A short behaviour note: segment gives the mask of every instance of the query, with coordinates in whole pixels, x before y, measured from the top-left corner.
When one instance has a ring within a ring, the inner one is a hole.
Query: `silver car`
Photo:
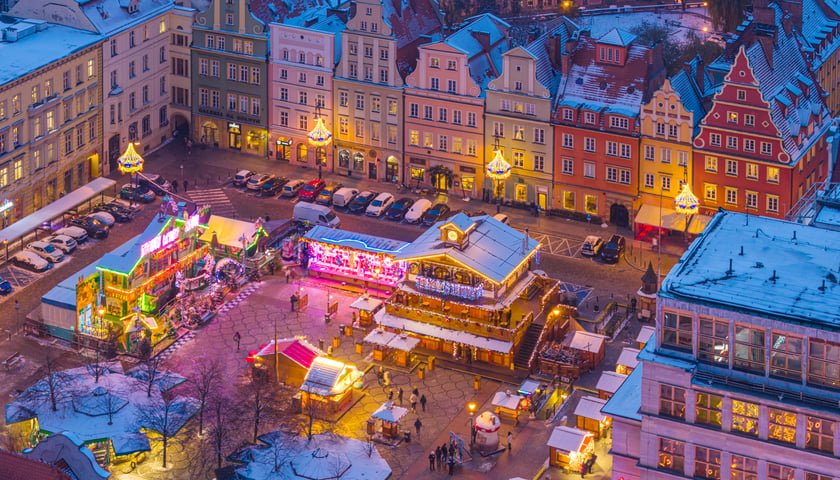
[[[59,234],[55,234],[45,238],[44,241],[54,246],[66,254],[69,254],[73,252],[77,246],[77,243],[74,238],[73,238],[68,235]]]
[[[27,245],[26,250],[32,252],[51,263],[56,263],[61,261],[64,259],[64,255],[60,250],[49,243],[41,241],[36,241]]]

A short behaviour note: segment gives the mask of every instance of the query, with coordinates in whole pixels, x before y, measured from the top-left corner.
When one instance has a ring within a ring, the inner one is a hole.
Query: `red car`
[[[300,192],[299,195],[300,200],[305,201],[312,202],[325,187],[326,185],[325,181],[319,179],[315,179],[307,183]]]

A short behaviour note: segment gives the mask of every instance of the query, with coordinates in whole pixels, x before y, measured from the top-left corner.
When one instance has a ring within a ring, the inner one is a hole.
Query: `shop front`
[[[571,472],[580,472],[582,476],[588,472],[588,465],[594,454],[594,434],[576,428],[564,426],[557,426],[553,431],[547,443],[550,452],[549,463],[553,466],[559,467]]]
[[[278,136],[275,140],[274,145],[274,155],[277,160],[281,161],[290,162],[291,159],[292,139],[287,137],[282,136]]]
[[[338,168],[340,173],[345,173],[349,175],[356,174],[364,175],[367,169],[365,154],[361,150],[342,146],[338,146]]]
[[[325,357],[316,357],[313,361],[305,379],[300,389],[301,397],[301,406],[304,412],[317,412],[329,415],[339,412],[349,404],[352,398],[353,387],[361,379],[361,374],[355,366]]]

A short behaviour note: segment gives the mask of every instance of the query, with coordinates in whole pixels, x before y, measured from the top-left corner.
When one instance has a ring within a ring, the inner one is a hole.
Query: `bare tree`
[[[146,388],[147,397],[151,397],[152,388],[156,383],[159,372],[158,369],[160,362],[159,357],[147,356],[142,361],[138,367],[137,366],[139,375],[135,377],[143,382]]]
[[[88,372],[94,379],[94,383],[98,383],[100,378],[102,377],[109,368],[108,364],[103,362],[103,356],[99,349],[94,349],[94,357],[92,361],[88,363],[86,367]]]
[[[304,393],[303,397],[308,397],[302,407],[301,421],[299,425],[300,430],[307,438],[307,443],[311,440],[314,434],[319,433],[332,432],[335,423],[329,421],[327,417],[327,413],[324,402],[320,401],[313,401],[310,393]]]
[[[197,400],[199,408],[198,413],[198,434],[203,435],[204,417],[204,411],[211,396],[222,387],[221,377],[222,371],[221,365],[217,357],[201,357],[194,363],[192,374],[190,378],[191,386]]]
[[[242,392],[243,396],[243,403],[245,410],[249,413],[253,423],[253,442],[256,443],[259,432],[259,428],[265,417],[272,412],[274,405],[272,396],[273,386],[263,371],[256,369],[250,369],[245,378],[245,384]]]
[[[140,408],[140,422],[143,427],[156,433],[158,437],[154,439],[161,443],[162,451],[162,462],[164,469],[167,465],[167,454],[169,445],[182,440],[186,441],[189,436],[182,430],[186,422],[190,417],[190,409],[197,408],[194,402],[184,397],[169,398],[168,396],[163,396],[160,401],[147,404]]]

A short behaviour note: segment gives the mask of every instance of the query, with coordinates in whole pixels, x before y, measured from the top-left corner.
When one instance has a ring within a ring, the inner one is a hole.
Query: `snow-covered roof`
[[[459,213],[450,219],[438,222],[423,233],[413,242],[395,256],[395,260],[408,260],[424,257],[436,256],[447,257],[453,261],[467,267],[497,283],[501,283],[527,258],[534,255],[540,244],[534,238],[528,237],[524,254],[522,248],[526,238],[525,234],[503,223],[488,215],[470,217],[463,213]],[[455,246],[447,246],[441,238],[440,228],[451,223],[463,232],[469,231],[469,245],[462,249]]]
[[[211,243],[215,232],[218,245],[242,248],[242,243],[240,239],[244,236],[249,243],[254,241],[258,233],[256,222],[238,220],[221,216],[211,215],[208,222],[206,229],[198,239],[203,242]]]
[[[554,428],[550,437],[546,444],[549,446],[565,452],[578,452],[581,447],[584,443],[587,437],[591,437],[592,433],[572,427],[564,426],[559,426]]]
[[[175,372],[168,370],[159,371],[155,370],[153,383],[163,392],[166,392],[186,382],[187,378]],[[149,370],[141,365],[128,371],[127,374],[128,375],[144,382],[149,376]]]
[[[350,306],[350,308],[357,309],[362,311],[371,312],[375,310],[381,306],[383,302],[380,300],[366,296],[362,296],[355,300]]]
[[[551,57],[550,46],[551,42],[558,42],[559,45],[564,45],[579,34],[579,26],[567,17],[563,17],[555,27],[549,29],[543,34],[527,45],[524,49],[536,59],[536,76],[541,85],[549,90],[549,94],[553,97],[557,90],[560,80],[561,72],[553,67]]]
[[[635,340],[641,344],[646,344],[651,339],[655,332],[655,327],[648,325],[644,325],[646,326],[642,326]]]
[[[512,393],[509,391],[495,393],[492,402],[492,406],[499,407],[511,410],[517,410],[524,397],[514,393]]]
[[[621,365],[631,369],[635,368],[639,362],[636,356],[640,353],[639,349],[626,347],[622,349],[617,361],[617,365]]]
[[[621,385],[626,379],[629,376],[612,371],[603,371],[600,376],[596,385],[596,390],[612,393],[616,392]]]
[[[79,28],[107,36],[111,36],[142,24],[175,8],[173,0],[135,0],[136,10],[129,12],[127,0],[108,0],[65,2],[59,3],[63,8],[48,8],[49,2],[45,0],[35,1],[19,1],[10,11],[11,15],[29,16],[67,25],[73,25]]]
[[[437,326],[433,324],[411,320],[390,314],[383,309],[378,312],[374,315],[374,320],[379,324],[386,327],[403,330],[422,336],[428,336],[492,351],[506,354],[510,353],[513,347],[513,343],[487,337],[483,337],[470,333]]]
[[[584,417],[602,422],[606,420],[607,416],[602,411],[602,409],[608,401],[597,397],[589,395],[586,395],[581,397],[575,409],[575,415],[579,417]]]
[[[471,76],[483,91],[486,87],[488,82],[499,75],[502,69],[502,54],[508,50],[510,43],[507,38],[510,25],[492,14],[486,13],[467,19],[461,27],[445,39],[444,43],[460,50],[466,54]]]
[[[393,402],[389,400],[375,411],[370,417],[391,423],[397,423],[408,413],[408,409],[400,406],[393,405]]]
[[[641,406],[641,383],[643,371],[643,362],[626,378],[602,409],[601,412],[612,417],[620,417],[641,422],[641,415],[638,413]]]
[[[371,343],[376,345],[387,346],[389,342],[395,338],[397,334],[386,330],[377,328],[373,330],[364,338],[363,342]]]
[[[837,19],[840,18],[840,4],[835,1],[827,2],[816,0],[802,0],[802,22],[800,30],[804,39],[813,51],[812,68],[819,69],[840,47],[840,36],[837,32],[837,28],[840,24]]]
[[[690,62],[691,75],[682,69],[669,79],[670,85],[679,96],[682,106],[687,110],[692,113],[693,131],[696,131],[697,126],[705,115],[706,111],[701,96],[703,95],[705,82],[707,76],[703,72],[704,85],[698,85],[696,77],[697,71],[697,65],[700,60],[699,56]]]
[[[626,47],[630,45],[637,37],[631,33],[618,28],[613,28],[597,39],[597,43],[601,44]]]
[[[265,446],[250,447],[235,456],[244,465],[236,469],[236,477],[243,480],[278,480],[306,478],[349,480],[386,480],[392,472],[388,464],[381,456],[376,447],[365,442],[331,433],[315,434],[309,438],[277,431],[273,431],[258,438]],[[277,458],[285,459],[278,466]]]
[[[325,356],[326,353],[302,338],[277,339],[277,353],[288,358],[304,368],[309,369],[317,357]],[[274,355],[275,351],[275,341],[271,340],[270,342],[262,346],[256,354],[258,356],[265,356]]]
[[[324,397],[332,396],[340,394],[350,388],[358,375],[356,367],[330,358],[322,357],[318,357],[314,359],[300,390]]]
[[[711,304],[719,308],[748,311],[752,314],[818,327],[840,328],[837,312],[840,308],[838,261],[840,254],[840,232],[781,220],[720,210],[663,281],[659,296]]]
[[[593,353],[598,353],[602,350],[607,337],[603,335],[589,332],[583,330],[579,330],[574,332],[569,341],[569,347],[575,349]]]
[[[317,242],[369,252],[388,254],[396,254],[408,247],[409,243],[391,239],[321,226],[315,226],[303,236],[303,240]]]

